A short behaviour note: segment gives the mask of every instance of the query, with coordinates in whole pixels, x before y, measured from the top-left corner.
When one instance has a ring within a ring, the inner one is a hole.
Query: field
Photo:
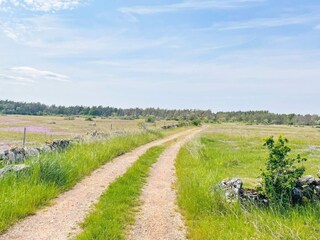
[[[139,130],[138,122],[144,122],[144,120],[133,120],[111,119],[98,117],[96,118],[92,118],[92,121],[86,121],[86,118],[82,117],[49,116],[35,116],[13,115],[0,115],[0,150],[4,150],[9,148],[14,145],[21,145],[23,141],[23,130],[25,126],[27,129],[27,146],[38,146],[42,144],[46,141],[51,141],[55,139],[67,139],[82,135],[96,131],[107,133],[118,131],[135,131]],[[150,123],[146,124],[148,128],[153,128],[160,127],[164,125],[170,125],[174,121],[159,121],[154,124]]]
[[[26,161],[30,168],[27,174],[16,175],[12,174],[7,177],[0,179],[0,232],[4,231],[9,225],[28,215],[33,214],[36,210],[44,205],[48,204],[50,200],[59,194],[73,187],[76,183],[103,164],[141,145],[161,137],[161,133],[136,133],[111,138],[107,140],[83,143],[74,145],[66,151],[46,153],[41,155],[40,158],[32,158]]]
[[[222,239],[319,239],[320,225],[320,204],[315,202],[297,206],[287,209],[244,206],[238,203],[229,203],[220,195],[214,192],[212,187],[223,179],[237,176],[243,180],[245,187],[253,188],[259,183],[261,171],[264,167],[268,152],[263,145],[263,139],[269,136],[286,136],[289,140],[289,145],[292,149],[291,156],[298,154],[307,158],[305,175],[310,174],[315,176],[320,170],[320,129],[315,127],[269,125],[219,124],[206,125],[201,128],[190,127],[164,131],[139,131],[138,123],[144,120],[93,119],[97,127],[89,125],[94,122],[79,118],[71,120],[59,117],[2,116],[2,142],[10,136],[11,141],[18,141],[19,132],[12,131],[19,127],[26,126],[34,130],[34,140],[28,144],[39,144],[47,138],[72,137],[82,132],[95,130],[107,132],[126,130],[126,134],[112,136],[111,138],[74,144],[66,150],[48,153],[26,161],[30,167],[27,174],[10,174],[0,180],[0,239],[24,239],[18,236],[38,237],[44,239],[58,231],[56,239],[65,239],[70,236],[80,239],[144,239],[146,232],[149,239],[180,239],[180,237],[199,240]],[[176,181],[162,175],[171,171],[177,173]],[[182,144],[187,137],[193,138],[186,145]],[[177,218],[186,225],[186,228],[176,223]],[[155,129],[155,125],[149,124],[148,128]],[[40,232],[33,229],[47,229]],[[160,127],[164,122],[156,124]],[[83,208],[86,203],[89,208]]]
[[[292,154],[300,153],[309,160],[304,164],[307,170],[305,174],[312,174],[316,176],[320,169],[320,129],[309,127],[277,126],[259,126],[228,124],[230,125],[216,125],[211,127],[197,139],[180,150],[176,164],[178,179],[177,185],[179,206],[186,219],[189,239],[319,239],[320,223],[320,208],[319,204],[297,207],[284,211],[273,209],[265,209],[254,207],[244,209],[237,204],[230,204],[212,191],[212,187],[224,178],[235,177],[241,177],[246,187],[253,187],[259,182],[258,178],[264,166],[267,155],[262,139],[272,135],[276,136],[281,135],[285,136],[290,140],[289,145],[293,149]]]

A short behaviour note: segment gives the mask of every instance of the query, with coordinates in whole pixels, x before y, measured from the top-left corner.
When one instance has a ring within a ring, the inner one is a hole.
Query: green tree
[[[298,167],[294,164],[297,162],[300,163],[307,160],[299,155],[295,158],[289,158],[288,155],[291,150],[287,145],[289,140],[281,136],[275,142],[273,135],[265,140],[264,146],[268,147],[269,155],[266,164],[266,170],[262,174],[263,183],[262,184],[262,188],[263,194],[267,196],[271,204],[275,205],[279,205],[285,207],[292,204],[292,190],[294,186],[296,186],[297,181],[303,174],[306,169],[302,166]]]

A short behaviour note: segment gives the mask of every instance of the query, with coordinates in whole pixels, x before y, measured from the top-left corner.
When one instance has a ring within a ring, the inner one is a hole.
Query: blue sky
[[[153,1],[113,0],[0,0],[0,98],[23,101],[38,101],[50,104],[75,105],[106,105],[120,107],[144,107],[212,109],[214,111],[253,110],[266,110],[283,113],[320,113],[319,103],[320,99],[320,0],[196,0]]]

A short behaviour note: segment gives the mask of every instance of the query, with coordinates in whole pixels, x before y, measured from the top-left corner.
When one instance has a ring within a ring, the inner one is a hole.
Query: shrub
[[[199,119],[195,119],[191,121],[191,124],[195,126],[200,126],[201,124],[201,120]]]
[[[153,123],[157,120],[156,119],[154,115],[147,115],[145,121],[148,123]]]
[[[285,207],[292,204],[292,190],[296,185],[297,181],[303,174],[306,169],[302,166],[298,167],[294,165],[296,162],[300,163],[307,160],[299,155],[295,158],[289,158],[288,155],[291,150],[287,145],[289,139],[283,138],[281,135],[276,142],[273,137],[273,136],[266,139],[264,145],[269,149],[269,155],[266,164],[266,170],[262,174],[262,180],[263,180],[261,189],[264,195],[266,195],[272,205],[279,205]]]

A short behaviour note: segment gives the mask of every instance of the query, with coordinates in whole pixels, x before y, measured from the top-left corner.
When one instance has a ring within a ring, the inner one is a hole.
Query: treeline
[[[85,106],[70,106],[70,107],[51,105],[47,105],[39,103],[33,103],[17,102],[6,100],[0,100],[0,114],[40,115],[56,115],[71,116],[76,115],[100,117],[116,117],[126,119],[134,119],[149,118],[152,116],[157,119],[162,119],[183,121],[187,121],[199,119],[206,122],[240,122],[252,124],[277,124],[300,125],[320,125],[320,116],[307,114],[308,115],[292,114],[276,114],[265,111],[254,111],[222,112],[213,113],[211,110],[194,110],[190,109],[180,110],[171,110],[156,108],[145,108],[147,109],[135,108],[123,109],[119,108],[98,106],[89,107]]]

